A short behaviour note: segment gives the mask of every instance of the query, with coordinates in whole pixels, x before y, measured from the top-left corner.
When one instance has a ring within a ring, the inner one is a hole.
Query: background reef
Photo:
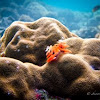
[[[61,22],[72,32],[73,32],[79,36],[83,38],[94,38],[97,33],[100,33],[100,26],[99,28],[100,22],[100,10],[96,11],[98,12],[93,13],[92,10],[87,12],[75,11],[74,11],[70,9],[57,9],[56,7],[50,6],[46,4],[41,0],[20,0],[20,3],[19,0],[0,0],[0,34],[2,37],[2,33],[3,35],[5,29],[14,21],[18,21],[30,22],[38,19],[42,17],[48,17],[55,18]]]

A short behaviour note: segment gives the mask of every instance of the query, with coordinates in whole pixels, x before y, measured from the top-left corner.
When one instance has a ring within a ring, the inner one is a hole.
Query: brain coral
[[[20,22],[20,21],[12,23],[6,30],[1,40],[2,42],[1,48],[0,52],[5,51],[5,56],[13,58],[20,60],[24,62],[30,62],[39,65],[43,65],[45,63],[46,59],[45,54],[45,50],[48,45],[52,45],[56,43],[58,40],[63,39],[69,38],[77,35],[75,35],[70,32],[69,31],[66,27],[56,20],[51,18],[45,18],[45,17],[33,22]]]
[[[62,24],[57,21],[53,19],[46,18],[42,18],[34,22],[32,26],[31,23],[16,22],[19,23],[16,25],[15,23],[8,27],[1,41],[2,43],[1,48],[1,52],[5,51],[5,55],[8,57],[0,57],[0,93],[13,97],[14,99],[23,100],[31,100],[35,99],[35,94],[34,89],[36,88],[40,89],[44,89],[46,90],[53,95],[54,95],[58,96],[67,98],[65,97],[76,95],[89,95],[93,94],[100,93],[100,70],[99,72],[100,66],[100,39],[84,39],[77,37],[68,31]],[[40,59],[40,58],[36,59],[38,52],[38,56],[42,57],[45,59],[44,55],[41,55],[42,52],[44,52],[47,45],[53,44],[57,43],[59,39],[61,39],[62,35],[64,37],[63,41],[68,45],[69,45],[69,48],[67,48],[73,52],[70,54],[66,54],[62,55],[55,61],[49,62],[51,63],[46,63],[40,67],[34,64],[39,64]],[[29,47],[29,49],[24,48],[27,44]],[[25,27],[24,32],[22,31],[22,27]],[[34,61],[30,61],[31,57],[32,56]],[[30,60],[23,60],[24,58],[25,57]],[[42,39],[41,38],[46,42],[41,41],[41,42],[38,41]],[[52,25],[53,23],[54,27],[50,27],[49,25]],[[14,50],[19,50],[21,51],[14,52]],[[31,30],[34,26],[35,30]],[[29,39],[33,37],[33,40]],[[33,45],[35,41],[36,45]],[[58,29],[60,29],[58,34]],[[47,42],[47,37],[49,41]],[[36,60],[38,63],[35,62]],[[35,31],[37,32],[32,32]],[[53,37],[56,36],[55,38]],[[34,52],[31,51],[33,50]]]
[[[21,62],[17,60],[9,58],[2,57],[2,59],[0,56],[0,96],[1,98],[3,94],[4,98],[3,96],[4,99],[2,100],[8,100],[8,97],[11,100],[33,100],[35,99],[34,90],[34,84],[31,88],[31,84],[29,85],[28,83],[34,83],[31,79],[32,77],[29,72],[31,72],[28,69],[26,64],[24,64]]]

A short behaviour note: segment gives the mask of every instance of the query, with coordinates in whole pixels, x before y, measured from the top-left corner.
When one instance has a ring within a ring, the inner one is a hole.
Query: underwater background
[[[98,5],[100,5],[100,0],[0,0],[0,36],[2,36],[5,30],[12,22],[17,21],[31,22],[36,20],[42,17],[49,17],[54,18],[58,20],[63,24],[72,32],[83,38],[94,38],[96,34],[100,33],[100,10],[95,11],[97,12],[92,12],[93,8]]]
[[[58,20],[68,28],[70,32],[74,33],[83,38],[95,38],[97,34],[100,34],[100,10],[95,11],[97,12],[92,12],[93,8],[98,5],[100,5],[100,0],[0,0],[0,37],[3,35],[5,30],[12,22],[17,21],[32,22],[42,17],[49,17],[54,18]],[[49,97],[50,99],[51,100],[65,100],[62,98],[49,96],[49,94],[44,90],[40,90],[36,89],[37,94],[37,98],[42,98],[46,100],[48,100]],[[53,99],[56,98],[58,99]]]

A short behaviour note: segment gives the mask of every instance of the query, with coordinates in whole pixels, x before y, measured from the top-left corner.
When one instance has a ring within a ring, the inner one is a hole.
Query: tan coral
[[[71,37],[75,37],[76,35],[70,32],[69,31],[65,26],[58,21],[52,18],[48,18],[44,17],[34,22],[20,22],[20,21],[12,23],[6,30],[1,40],[2,43],[0,51],[1,52],[5,51],[5,56],[13,58],[20,60],[24,62],[30,62],[39,65],[43,65],[45,62],[46,61],[45,50],[47,46],[55,44],[58,40],[63,39],[69,38]]]
[[[33,89],[34,85],[30,89],[30,86],[31,84],[29,86],[28,82],[31,83],[31,79],[31,77],[26,67],[26,65],[19,61],[14,59],[2,57],[0,57],[0,95],[2,98],[1,92],[4,96],[5,94],[4,98],[7,100],[8,100],[9,97],[11,97],[10,100],[34,100],[35,98],[34,87]],[[5,97],[6,95],[8,97]]]
[[[63,41],[66,42],[69,46],[69,50],[73,51],[72,52],[72,54],[66,54],[60,57],[59,58],[57,61],[54,61],[50,63],[44,65],[43,69],[44,69],[46,73],[42,74],[44,75],[44,80],[45,80],[44,84],[45,84],[44,86],[49,92],[54,93],[57,95],[63,96],[65,97],[68,95],[88,95],[87,93],[89,92],[91,95],[95,90],[95,93],[99,93],[100,91],[100,70],[99,72],[100,66],[100,39],[88,39],[74,38],[70,38]],[[58,78],[56,77],[57,75],[58,77]]]
[[[65,40],[64,41],[70,46],[69,49],[73,51],[72,52],[75,50],[74,54],[65,54],[60,57],[59,58],[57,61],[53,61],[49,63],[47,63],[40,67],[30,63],[23,63],[17,60],[11,58],[1,57],[0,60],[0,89],[1,89],[6,92],[9,91],[13,94],[15,94],[13,96],[17,98],[23,98],[25,100],[32,100],[32,98],[34,98],[35,93],[31,91],[35,88],[37,88],[41,89],[42,88],[46,90],[53,95],[62,96],[60,97],[65,97],[65,98],[72,95],[88,95],[88,93],[92,94],[93,93],[99,93],[100,91],[100,70],[99,72],[100,64],[100,40],[98,39],[88,39],[74,38],[70,38]],[[34,93],[33,95],[30,93]]]
[[[68,29],[56,20],[47,18],[43,18],[31,23],[17,22],[13,23],[10,27],[7,28],[4,35],[1,40],[2,42],[1,48],[1,52],[5,51],[5,55],[12,58],[2,57],[0,57],[0,93],[5,93],[5,94],[9,93],[9,95],[15,99],[22,100],[31,100],[35,99],[35,94],[34,89],[37,88],[41,89],[41,88],[46,90],[53,95],[64,97],[66,98],[70,95],[88,95],[88,93],[90,93],[89,95],[95,92],[96,93],[100,93],[100,43],[100,39],[83,39],[78,37],[74,37],[72,33],[68,31]],[[67,48],[73,52],[70,54],[66,54],[62,55],[55,61],[53,61],[49,63],[45,63],[45,50],[47,45],[52,45],[58,42],[62,37],[63,35],[64,39],[63,42],[67,42],[65,43],[70,46]],[[38,66],[40,63],[42,64],[45,64],[40,67]],[[24,62],[28,61],[26,62],[33,62],[31,63],[22,63]],[[34,64],[38,64],[38,65],[34,65]],[[20,60],[15,60],[18,59]]]

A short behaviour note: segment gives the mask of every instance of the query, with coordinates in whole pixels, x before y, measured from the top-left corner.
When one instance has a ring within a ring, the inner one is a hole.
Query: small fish
[[[47,62],[50,62],[56,60],[58,56],[59,56],[61,52],[64,53],[71,53],[71,51],[65,48],[70,46],[66,45],[67,44],[63,42],[56,44],[55,44],[54,45],[54,46],[51,45],[48,50],[46,54],[47,58]]]
[[[95,12],[99,10],[100,9],[100,5],[95,6],[92,10],[92,12]]]

